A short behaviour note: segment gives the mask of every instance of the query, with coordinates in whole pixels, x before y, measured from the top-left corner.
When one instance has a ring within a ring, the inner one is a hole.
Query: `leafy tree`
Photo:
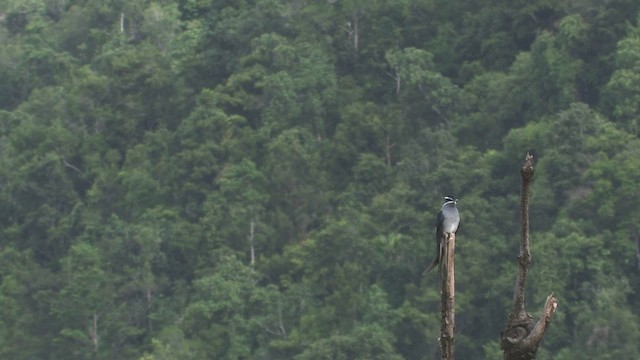
[[[414,48],[407,48],[400,51],[390,51],[385,55],[393,71],[392,76],[396,81],[396,93],[401,94],[409,93],[411,97],[403,101],[407,104],[417,104],[424,103],[428,109],[417,109],[410,113],[409,118],[417,117],[431,119],[430,123],[443,123],[448,127],[452,121],[451,117],[454,112],[459,90],[449,79],[434,70],[433,55],[426,51]],[[410,90],[402,92],[402,83],[406,83]],[[421,97],[422,101],[416,100],[415,95]]]
[[[562,308],[538,355],[546,359],[637,357],[638,283],[638,149],[636,109],[637,25],[640,2],[627,0],[597,2],[389,0],[369,1],[197,0],[123,1],[7,0],[0,3],[0,235],[0,357],[14,359],[53,358],[135,359],[272,358],[430,358],[437,355],[439,297],[434,277],[421,278],[420,272],[433,253],[433,218],[445,194],[458,197],[463,220],[458,245],[458,355],[465,358],[495,357],[499,350],[496,339],[510,294],[512,257],[517,245],[517,155],[532,150],[539,161],[531,198],[532,240],[535,251],[531,293],[555,287]]]
[[[204,275],[195,281],[193,299],[185,310],[184,329],[187,338],[194,340],[193,346],[194,352],[198,357],[214,355],[222,359],[235,359],[250,356],[255,350],[255,339],[266,333],[279,336],[286,335],[286,329],[281,319],[273,306],[273,297],[278,295],[273,287],[257,287],[258,274],[250,267],[243,264],[227,250],[221,250],[211,253],[217,260],[215,268],[203,270]]]
[[[0,253],[2,260],[2,265],[0,277],[0,289],[2,290],[0,298],[1,311],[0,330],[2,334],[2,345],[0,353],[3,357],[19,359],[25,359],[46,356],[52,348],[51,339],[56,335],[51,328],[42,326],[51,323],[51,318],[47,312],[48,300],[52,292],[52,274],[33,261],[33,254],[29,250],[21,251],[12,246],[5,245]]]
[[[56,338],[59,352],[65,351],[80,358],[110,357],[114,344],[113,333],[108,324],[114,321],[114,287],[103,264],[103,258],[98,248],[84,243],[72,247],[69,256],[62,259],[63,283],[59,298],[52,305],[52,313],[61,323],[60,335]]]
[[[376,326],[365,327],[364,326],[353,331],[353,333],[348,335],[335,335],[325,340],[312,344],[310,348],[294,358],[302,360],[309,359],[402,359],[394,350],[392,345],[389,341],[389,334],[382,329]]]
[[[268,145],[265,163],[265,174],[270,180],[268,186],[269,191],[283,195],[278,198],[272,198],[272,204],[284,217],[274,217],[274,223],[283,240],[304,238],[308,232],[319,220],[319,211],[326,205],[327,197],[321,190],[325,188],[324,175],[321,165],[321,152],[320,144],[309,131],[303,128],[292,128],[282,133]]]
[[[638,76],[637,69],[640,59],[640,55],[637,51],[637,46],[640,40],[638,29],[634,29],[627,37],[618,42],[615,56],[615,60],[616,67],[605,89],[603,98],[607,105],[612,111],[613,119],[622,123],[630,132],[638,134],[638,121],[635,114],[638,107],[638,95],[636,89],[631,85]]]

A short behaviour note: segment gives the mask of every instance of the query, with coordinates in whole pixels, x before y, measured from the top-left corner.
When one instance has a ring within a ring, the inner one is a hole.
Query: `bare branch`
[[[442,295],[441,293],[442,307],[441,334],[440,339],[442,355],[442,359],[450,360],[454,360],[455,346],[455,274],[454,263],[455,241],[456,236],[455,233],[446,233],[443,240],[444,244],[444,252],[442,268]]]
[[[401,85],[401,79],[397,72],[394,74],[387,71],[385,71],[385,73],[396,81],[396,93],[399,94]]]
[[[62,157],[63,164],[68,167],[77,172],[84,177],[85,175],[82,171],[75,166],[69,163],[63,158]]]
[[[519,270],[514,291],[513,305],[506,328],[502,335],[502,346],[505,360],[526,360],[535,358],[537,350],[552,319],[554,313],[558,305],[557,300],[553,293],[547,297],[544,309],[539,320],[534,323],[533,319],[526,311],[524,302],[526,278],[531,262],[529,222],[529,189],[534,173],[534,167],[533,156],[528,153],[521,168],[521,200],[520,205],[521,227],[521,234],[520,251],[518,257]]]
[[[513,308],[510,316],[520,316],[524,309],[525,283],[531,260],[529,228],[529,189],[534,173],[533,156],[528,153],[521,168],[521,203],[520,207],[521,235],[520,250],[518,258],[519,262],[519,271],[514,294]]]
[[[542,315],[538,320],[530,334],[524,339],[521,346],[525,348],[537,349],[543,338],[544,334],[552,319],[554,313],[558,306],[557,301],[553,293],[547,297]]]

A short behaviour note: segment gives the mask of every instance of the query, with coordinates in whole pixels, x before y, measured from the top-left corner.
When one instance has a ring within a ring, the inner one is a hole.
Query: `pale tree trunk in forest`
[[[558,304],[553,293],[548,296],[542,314],[535,323],[532,316],[526,311],[524,303],[525,293],[525,284],[528,271],[531,264],[531,259],[529,229],[529,214],[528,210],[529,194],[529,189],[534,173],[533,156],[528,153],[521,168],[521,202],[520,207],[521,229],[521,243],[518,258],[519,269],[514,292],[513,305],[506,328],[502,335],[502,347],[505,360],[521,360],[534,359],[538,348],[551,321]]]
[[[387,167],[391,167],[392,159],[391,154],[391,150],[395,145],[396,144],[391,142],[389,133],[387,132],[385,136],[385,155]]]
[[[345,30],[350,38],[353,42],[354,49],[357,51],[359,50],[359,23],[361,14],[360,11],[354,11],[352,15],[352,22],[350,21],[346,23]]]
[[[251,219],[250,224],[250,233],[248,237],[249,238],[250,246],[250,264],[251,268],[254,268],[255,264],[255,254],[254,239],[255,223],[254,219]]]
[[[153,290],[151,285],[150,285],[145,288],[145,295],[147,303],[146,306],[147,325],[150,333],[153,333],[153,324],[152,319],[150,315],[151,311],[153,296]]]
[[[636,254],[638,262],[637,264],[638,266],[639,271],[640,269],[640,234],[636,234]]]
[[[454,356],[455,340],[455,281],[454,258],[456,233],[447,233],[442,240],[443,244],[444,252],[442,268],[442,287],[441,298],[442,304],[441,308],[442,314],[440,339],[442,360],[452,360],[456,357]]]
[[[354,47],[356,51],[359,50],[359,22],[360,14],[356,11],[353,15],[353,37]]]
[[[94,311],[93,316],[93,320],[91,325],[89,329],[89,336],[90,336],[93,347],[94,352],[98,351],[99,340],[98,331],[98,315]]]
[[[401,79],[398,73],[397,69],[396,68],[395,73],[388,72],[390,71],[385,71],[386,74],[390,77],[395,80],[396,84],[396,94],[398,94],[400,93],[401,85]]]

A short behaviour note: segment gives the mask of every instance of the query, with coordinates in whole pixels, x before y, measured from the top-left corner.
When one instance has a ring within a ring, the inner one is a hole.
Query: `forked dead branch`
[[[537,321],[526,311],[524,302],[525,296],[525,287],[526,279],[531,262],[529,223],[529,190],[534,174],[534,166],[533,155],[528,153],[520,170],[521,178],[520,214],[521,224],[521,240],[518,261],[519,269],[514,291],[513,306],[509,316],[506,328],[502,334],[502,340],[501,345],[504,352],[504,360],[521,360],[534,359],[539,346],[558,306],[557,300],[552,292],[547,298],[542,313]]]

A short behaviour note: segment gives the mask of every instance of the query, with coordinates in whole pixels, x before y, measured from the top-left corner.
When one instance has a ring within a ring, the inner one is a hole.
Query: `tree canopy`
[[[434,219],[445,195],[456,195],[463,222],[457,238],[457,355],[464,359],[497,358],[517,267],[519,163],[528,150],[539,160],[531,193],[531,237],[533,258],[528,292],[535,303],[554,290],[561,305],[539,351],[539,360],[640,358],[640,116],[640,3],[633,0],[580,1],[304,0],[108,0],[4,0],[0,8],[0,358],[13,359],[433,359],[438,352],[439,316],[438,278],[420,276],[434,250]]]

